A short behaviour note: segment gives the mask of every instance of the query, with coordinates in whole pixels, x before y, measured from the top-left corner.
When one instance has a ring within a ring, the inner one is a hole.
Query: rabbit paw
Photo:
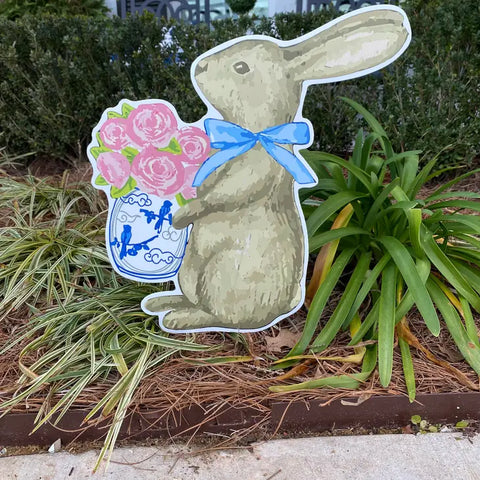
[[[186,307],[191,305],[185,297],[181,295],[174,295],[170,296],[166,295],[154,295],[149,296],[145,298],[142,305],[144,309],[153,314],[170,310],[174,308],[179,308]]]
[[[217,317],[200,309],[195,307],[191,307],[172,311],[166,315],[162,322],[164,327],[169,330],[176,331],[183,331],[196,330],[202,328],[215,327],[219,327],[219,322]]]
[[[202,209],[199,200],[193,200],[179,209],[174,215],[172,224],[175,229],[180,230],[187,227],[189,224],[193,223],[194,219],[198,217]]]

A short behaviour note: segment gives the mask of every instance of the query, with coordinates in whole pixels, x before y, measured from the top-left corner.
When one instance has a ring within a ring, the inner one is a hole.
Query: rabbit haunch
[[[197,198],[180,209],[174,216],[174,226],[180,229],[194,223],[185,256],[179,272],[177,291],[152,294],[141,303],[145,311],[159,315],[162,327],[168,331],[217,330],[241,330],[250,331],[264,329],[297,310],[303,302],[307,255],[306,230],[298,200],[298,186],[292,176],[257,143],[254,148],[217,168],[197,190]],[[217,47],[201,56],[192,65],[192,75],[196,89],[210,108],[209,113],[254,132],[300,119],[304,90],[310,84],[344,80],[369,73],[393,61],[406,47],[410,39],[408,19],[398,7],[383,6],[367,8],[344,16],[293,42],[282,42],[263,36],[244,37]]]

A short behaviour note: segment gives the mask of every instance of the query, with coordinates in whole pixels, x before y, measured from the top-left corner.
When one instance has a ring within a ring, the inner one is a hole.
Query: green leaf
[[[452,262],[457,269],[466,280],[472,287],[476,291],[480,294],[480,270],[466,263],[462,260],[452,259]]]
[[[120,189],[114,186],[112,186],[110,192],[110,196],[113,198],[119,198],[127,194],[133,190],[136,186],[137,184],[136,180],[132,177],[129,177],[129,178],[124,186]]]
[[[374,132],[383,137],[388,137],[387,134],[383,128],[373,115],[366,109],[361,105],[353,100],[345,97],[339,97],[357,111],[358,113],[362,115]]]
[[[414,299],[412,294],[410,290],[408,290],[398,305],[396,313],[396,323],[400,322],[403,317],[410,311],[414,304]],[[420,278],[423,284],[425,284],[430,274],[431,270],[431,264],[429,260],[425,257],[421,258],[416,258],[416,268]]]
[[[354,335],[349,343],[350,346],[357,344],[366,334],[374,324],[378,321],[379,309],[379,299],[377,299],[373,305],[358,331]]]
[[[377,222],[385,217],[388,217],[385,221],[390,228],[395,227],[399,228],[399,218],[403,218],[402,211],[406,216],[408,220],[409,216],[409,211],[418,205],[418,201],[408,201],[404,202],[398,202],[388,207],[383,209],[378,212],[375,218],[375,222]],[[394,212],[401,210],[400,215],[394,215],[390,217],[388,216]],[[395,228],[392,229],[395,231]]]
[[[441,217],[443,222],[449,222],[460,223],[465,225],[471,228],[475,233],[475,234],[480,235],[480,216],[457,214],[448,215],[444,215]]]
[[[478,168],[465,173],[445,183],[444,183],[437,189],[433,192],[432,196],[436,196],[448,189],[462,180],[476,173],[480,172],[480,168]]]
[[[477,327],[471,311],[470,306],[468,302],[464,297],[460,297],[460,301],[463,312],[464,321],[467,334],[470,340],[480,349],[480,344]]]
[[[374,189],[372,185],[369,177],[363,170],[351,163],[337,156],[330,154],[322,152],[309,152],[311,156],[316,156],[319,158],[337,165],[342,168],[346,169],[349,173],[355,176],[364,186],[370,195],[374,196]]]
[[[471,198],[480,199],[480,194],[475,192],[463,191],[447,191],[449,192],[444,192],[437,194],[433,194],[427,197],[426,201],[430,202],[440,200],[463,197],[466,198]]]
[[[370,133],[365,139],[363,145],[361,156],[361,162],[359,167],[366,171],[373,172],[377,173],[380,165],[377,161],[377,157],[371,156],[371,152],[374,142],[381,140],[381,136],[376,133]]]
[[[126,157],[130,164],[132,164],[133,160],[135,157],[139,152],[139,151],[132,147],[128,146],[121,150],[121,153]]]
[[[480,312],[480,298],[472,288],[467,281],[451,261],[440,248],[435,241],[430,233],[424,228],[422,232],[423,236],[423,243],[425,251],[429,259],[442,274],[445,278],[447,282],[451,284],[461,295],[467,299],[477,312]]]
[[[104,147],[105,146],[100,136],[100,132],[98,131],[97,131],[95,136],[98,144],[100,147]]]
[[[334,376],[329,376],[318,379],[290,385],[280,386],[273,386],[269,387],[270,391],[278,393],[283,392],[291,392],[315,389],[317,388],[328,387],[336,389],[355,389],[359,387],[361,383],[367,380],[370,375],[362,373]]]
[[[469,424],[469,422],[465,420],[463,420],[456,423],[455,427],[461,429],[467,428]]]
[[[124,118],[127,118],[132,111],[136,109],[132,106],[126,103],[123,103],[122,106],[122,115],[120,115]]]
[[[428,208],[432,210],[436,209],[445,208],[452,208],[461,210],[462,209],[468,209],[476,211],[480,211],[480,202],[469,201],[467,200],[456,199],[454,200],[449,200],[431,204],[428,205]]]
[[[316,186],[312,188],[303,188],[299,190],[299,196],[302,204],[311,197],[323,198],[327,198],[332,194],[344,189],[339,187],[336,181],[332,179],[319,179],[319,183],[321,187]]]
[[[109,336],[109,348],[117,351],[111,351],[110,354],[114,361],[118,371],[123,377],[128,371],[128,367],[126,363],[120,347],[118,336],[118,330]]]
[[[361,156],[364,138],[363,131],[363,129],[359,129],[356,136],[354,144],[354,148],[352,154],[352,162],[357,166],[361,168]],[[350,188],[352,188],[351,185]]]
[[[107,117],[110,119],[111,118],[123,118],[122,114],[119,113],[114,111],[110,111],[107,113]]]
[[[328,181],[328,180],[333,181],[330,173],[323,162],[315,161],[309,161],[309,150],[305,149],[299,152],[303,158],[304,158],[315,173],[318,179],[322,181],[322,188],[323,186],[323,182]],[[336,187],[337,185],[335,182],[334,184]],[[316,186],[312,188],[317,188]]]
[[[349,236],[356,235],[370,235],[367,231],[361,228],[357,227],[344,227],[336,229],[330,230],[323,233],[315,235],[309,239],[309,251],[312,252],[317,250],[324,245],[332,241]]]
[[[413,364],[412,357],[409,344],[402,338],[398,338],[398,341],[401,353],[402,360],[402,364],[406,386],[409,399],[411,403],[415,400],[416,394],[416,387],[414,369]]]
[[[424,283],[418,274],[417,269],[407,248],[396,238],[386,236],[379,239],[393,259],[399,270],[412,295],[419,310],[428,328],[434,336],[438,336],[440,329],[440,323],[431,299],[426,288]]]
[[[401,180],[397,178],[387,185],[376,198],[369,210],[367,215],[364,221],[363,226],[366,230],[370,230],[376,220],[376,218],[379,213],[380,209],[382,209],[386,200],[394,188],[398,186]],[[389,201],[389,205],[391,204]]]
[[[393,347],[394,341],[395,319],[396,289],[396,283],[397,269],[393,263],[389,263],[384,269],[382,277],[381,292],[379,300],[378,337],[378,355],[379,375],[382,386],[387,387],[391,379],[393,363]]]
[[[465,359],[478,375],[480,373],[480,348],[475,343],[470,340],[457,311],[441,289],[431,278],[427,282],[428,290],[436,305],[441,313],[447,327],[455,343]]]
[[[182,152],[181,146],[175,138],[172,138],[168,146],[159,150],[159,151],[163,151],[171,153],[176,155],[180,155]]]
[[[468,262],[472,263],[476,265],[480,265],[480,250],[467,246],[465,247],[448,247],[449,256],[453,261],[453,258],[459,258]],[[475,284],[470,286],[475,289]]]
[[[346,327],[345,322],[353,303],[364,280],[365,276],[370,264],[371,256],[371,252],[367,251],[362,253],[353,272],[341,298],[334,312],[321,331],[313,343],[311,348],[315,351],[323,351],[331,342],[342,326]]]
[[[415,425],[419,425],[422,420],[420,415],[413,415],[410,420],[411,420],[411,423]]]
[[[421,236],[422,214],[422,209],[412,208],[407,210],[406,212],[409,224],[409,232],[410,240],[416,256],[420,258],[424,256],[424,251],[422,247]]]
[[[179,193],[175,195],[175,198],[179,206],[182,207],[186,205],[189,201],[190,200],[186,200],[181,193]]]
[[[401,186],[404,191],[408,192],[412,187],[418,170],[419,162],[418,152],[404,152],[403,155],[405,160],[402,168],[400,177],[401,179]]]
[[[411,188],[405,193],[411,198],[415,198],[420,190],[423,186],[427,180],[430,173],[433,168],[438,160],[439,156],[438,153],[433,159],[428,162],[418,174],[415,179],[415,180],[412,184]]]
[[[364,196],[362,193],[347,191],[343,191],[331,196],[320,205],[315,212],[311,214],[306,223],[309,238],[311,238],[322,225],[337,211],[353,201]]]
[[[304,353],[314,334],[323,311],[329,298],[341,275],[348,264],[356,248],[344,249],[333,264],[330,270],[314,296],[308,312],[304,328],[301,337],[297,343],[286,357],[301,355]]]
[[[387,253],[378,261],[372,270],[367,273],[366,278],[355,299],[355,300],[347,317],[347,323],[350,323],[354,316],[358,311],[369,293],[370,293],[375,284],[377,279],[391,258],[389,254]],[[352,342],[348,343],[352,345]]]
[[[95,185],[101,186],[105,186],[109,185],[109,184],[105,178],[101,175],[98,175],[96,179],[95,180]]]
[[[95,160],[98,159],[98,158],[101,153],[111,152],[112,150],[104,146],[101,146],[97,147],[92,147],[90,150],[91,155],[93,156]]]

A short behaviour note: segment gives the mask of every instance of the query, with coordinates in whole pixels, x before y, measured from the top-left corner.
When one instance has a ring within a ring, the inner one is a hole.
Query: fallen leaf
[[[415,433],[411,426],[412,425],[407,425],[403,427],[402,428],[402,434],[413,434]]]
[[[281,329],[278,335],[274,337],[269,336],[265,336],[267,350],[271,353],[277,353],[281,352],[284,347],[292,348],[297,343],[301,336],[301,332],[295,333],[287,329]]]

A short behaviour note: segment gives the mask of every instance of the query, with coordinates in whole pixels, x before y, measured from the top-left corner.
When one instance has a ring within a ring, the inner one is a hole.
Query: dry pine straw
[[[228,336],[212,333],[197,334],[195,340],[199,343],[217,346],[222,343],[222,349],[214,355],[251,355],[255,361],[241,363],[218,365],[193,365],[181,357],[171,358],[143,379],[132,402],[131,411],[158,411],[166,414],[200,404],[205,411],[207,421],[213,419],[220,408],[227,404],[236,407],[250,407],[258,411],[260,419],[257,426],[260,431],[262,424],[270,418],[269,404],[274,401],[289,401],[317,400],[323,405],[340,398],[357,399],[361,401],[371,395],[406,395],[406,391],[400,354],[397,344],[394,351],[392,380],[388,389],[381,386],[376,372],[357,390],[334,389],[326,388],[290,393],[273,393],[267,388],[271,385],[286,384],[275,380],[283,371],[273,371],[268,368],[274,358],[282,358],[289,350],[288,346],[272,353],[268,350],[267,337],[276,337],[281,330],[287,329],[295,334],[301,332],[305,318],[303,309],[266,331],[247,335],[247,347]],[[437,357],[448,362],[462,372],[475,384],[479,386],[479,378],[462,358],[444,325],[438,338],[432,337],[418,313],[414,312],[408,318],[410,327],[421,343]],[[411,348],[416,379],[417,394],[449,392],[466,392],[470,390],[459,382],[454,374],[428,360],[424,354]],[[22,345],[18,345],[0,358],[0,400],[9,398],[18,386],[16,382],[20,374],[17,362]],[[361,366],[337,362],[319,361],[302,375],[287,381],[293,383],[331,375],[352,374],[360,371]],[[109,379],[88,386],[80,395],[72,408],[81,409],[92,408],[114,384],[118,377],[112,374]],[[18,311],[0,325],[0,346],[8,342],[15,330],[26,321],[27,312]],[[353,353],[352,347],[347,347],[350,336],[346,333],[338,336],[322,356],[345,356]],[[17,405],[12,412],[38,411],[45,400],[47,389]],[[480,175],[462,182],[461,188],[479,192]],[[334,300],[324,312],[323,321],[328,319],[335,306]],[[237,439],[251,433],[251,429],[238,433]],[[189,357],[200,358],[203,354],[189,353]],[[30,358],[32,364],[36,359]]]

